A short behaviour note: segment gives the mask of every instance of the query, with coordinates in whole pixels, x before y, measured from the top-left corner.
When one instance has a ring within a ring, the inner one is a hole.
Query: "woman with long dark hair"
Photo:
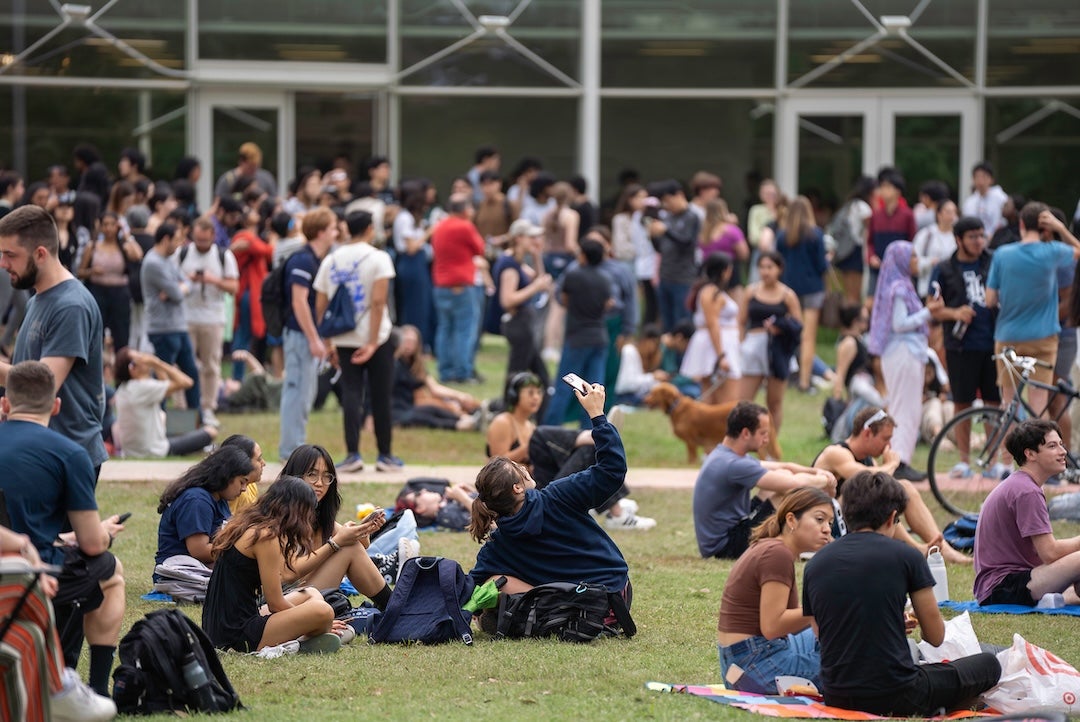
[[[203,612],[203,627],[215,647],[247,653],[301,638],[300,651],[333,652],[341,647],[341,639],[330,631],[334,628],[334,612],[316,587],[308,587],[284,594],[282,590],[283,571],[289,569],[292,560],[309,553],[313,545],[311,521],[316,503],[315,494],[301,479],[282,475],[256,503],[246,508],[221,530],[212,550],[218,561],[210,580]],[[260,594],[266,598],[267,614],[261,613],[257,600]]]
[[[396,274],[394,285],[398,325],[409,324],[417,327],[429,344],[435,337],[434,304],[433,284],[430,267],[432,257],[430,239],[432,228],[424,220],[427,208],[427,188],[421,181],[410,180],[402,183],[400,188],[401,210],[394,218],[392,243]]]
[[[707,398],[701,398],[708,403],[720,403],[737,400],[739,392],[741,372],[739,347],[738,304],[726,290],[733,276],[734,268],[731,257],[724,253],[714,252],[707,256],[702,267],[701,276],[692,288],[687,301],[693,316],[696,329],[688,344],[680,369],[680,374],[693,379],[705,390],[712,389]]]
[[[776,249],[785,259],[782,281],[796,293],[801,309],[802,332],[799,355],[799,389],[805,392],[809,391],[816,348],[816,338],[821,310],[825,297],[824,274],[827,269],[826,253],[823,233],[815,224],[813,210],[808,199],[800,195],[792,201],[777,234]]]
[[[250,457],[253,467],[248,478],[248,482],[240,496],[230,502],[230,511],[234,514],[251,504],[258,498],[258,484],[261,480],[266,464],[260,444],[250,437],[240,434],[233,434],[220,443],[220,447],[234,446],[244,451]]]

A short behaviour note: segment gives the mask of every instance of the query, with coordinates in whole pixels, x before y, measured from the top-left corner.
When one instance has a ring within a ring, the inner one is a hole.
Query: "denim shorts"
[[[820,648],[812,629],[808,628],[799,633],[771,640],[761,636],[752,637],[732,645],[718,647],[722,681],[740,691],[761,694],[777,694],[775,677],[785,675],[797,676],[811,680],[820,690]],[[728,671],[733,663],[743,670],[743,675],[733,682],[728,682]]]

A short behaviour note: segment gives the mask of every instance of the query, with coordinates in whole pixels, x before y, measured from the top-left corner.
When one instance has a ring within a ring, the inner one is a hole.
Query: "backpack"
[[[821,414],[821,421],[825,437],[832,438],[832,432],[836,423],[844,414],[848,406],[846,402],[830,395],[824,402]]]
[[[284,261],[272,269],[262,282],[260,293],[260,299],[267,335],[281,338],[284,329],[286,297],[285,290],[285,268],[286,264]]]
[[[581,583],[554,582],[540,585],[520,594],[499,594],[496,638],[556,637],[560,640],[583,643],[592,641],[600,636],[618,636],[620,627],[626,637],[635,636],[637,629],[622,594],[609,591],[604,585]],[[618,625],[605,623],[612,611]]]
[[[167,711],[220,712],[243,708],[240,699],[226,676],[215,649],[203,630],[176,608],[153,611],[135,623],[121,641],[118,648],[120,664],[114,672],[113,697],[121,714],[150,714]],[[193,689],[185,680],[184,661],[191,654],[204,671],[209,683],[201,689]]]
[[[226,254],[226,249],[221,246],[216,246],[220,265],[223,271],[226,267],[226,260],[225,262]],[[186,244],[179,249],[179,255],[178,260],[181,267],[189,252],[191,244]]]
[[[825,234],[832,239],[835,248],[833,260],[834,265],[848,259],[864,242],[859,237],[851,221],[851,215],[854,208],[850,202],[837,211],[825,228]]]
[[[471,614],[461,608],[471,599],[474,584],[456,561],[440,557],[417,557],[408,560],[403,566],[386,608],[371,630],[371,642],[417,642],[425,644],[435,644],[459,639],[467,644],[472,645],[470,624]]]
[[[975,512],[963,516],[947,525],[943,530],[943,538],[955,549],[968,553],[973,553],[975,544],[975,532],[979,515]]]

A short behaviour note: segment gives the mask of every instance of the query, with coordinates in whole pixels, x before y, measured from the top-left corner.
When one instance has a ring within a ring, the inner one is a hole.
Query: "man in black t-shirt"
[[[983,653],[945,663],[916,665],[912,659],[905,633],[917,623],[923,640],[937,646],[944,641],[945,626],[933,592],[934,578],[921,553],[892,537],[908,500],[903,488],[888,473],[863,471],[846,481],[841,508],[851,533],[819,550],[805,568],[802,590],[802,613],[813,617],[821,649],[821,676],[825,704],[890,716],[924,716],[959,708],[997,683],[1002,671],[995,655]],[[915,619],[906,619],[904,606],[910,596]]]
[[[566,309],[566,328],[563,348],[559,364],[558,379],[571,371],[591,383],[602,383],[606,364],[608,335],[604,319],[606,311],[613,303],[612,280],[599,269],[604,257],[604,250],[599,242],[587,239],[581,242],[578,257],[579,266],[564,273],[559,282],[558,300]],[[549,404],[544,424],[557,426],[563,424],[573,396],[568,385],[556,382],[554,394]],[[581,429],[590,428],[591,421],[580,410],[579,415]]]

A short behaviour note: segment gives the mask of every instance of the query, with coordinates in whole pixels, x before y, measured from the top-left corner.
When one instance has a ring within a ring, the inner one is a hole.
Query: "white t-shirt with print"
[[[358,348],[367,344],[370,339],[370,300],[375,281],[396,277],[393,262],[387,253],[368,244],[358,242],[340,246],[327,256],[321,264],[313,284],[314,290],[325,294],[328,301],[332,301],[339,286],[345,282],[352,296],[356,318],[356,327],[354,331],[331,338],[335,346]],[[378,345],[383,344],[389,338],[392,327],[388,312],[384,312],[378,334]],[[316,319],[317,326],[320,319]]]

